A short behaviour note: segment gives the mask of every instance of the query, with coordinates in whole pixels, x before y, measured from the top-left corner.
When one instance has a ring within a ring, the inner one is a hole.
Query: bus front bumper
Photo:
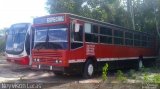
[[[46,70],[57,71],[62,71],[62,72],[66,69],[64,67],[58,66],[46,65],[41,64],[37,65],[32,65],[32,69],[42,70]]]
[[[84,71],[83,70],[83,66],[81,65],[84,65],[79,63],[73,64],[68,65],[70,66],[59,66],[53,65],[39,64],[35,64],[33,63],[31,67],[32,69],[39,70],[46,70],[56,72],[69,73],[74,73],[72,74],[77,73]]]
[[[29,57],[27,56],[18,58],[7,57],[6,59],[7,61],[13,63],[21,65],[29,65]]]

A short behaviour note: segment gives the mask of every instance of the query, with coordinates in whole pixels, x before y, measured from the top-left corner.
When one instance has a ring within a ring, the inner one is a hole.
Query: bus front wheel
[[[85,64],[84,66],[83,77],[86,78],[91,78],[93,76],[94,72],[94,65],[92,60],[88,60]]]

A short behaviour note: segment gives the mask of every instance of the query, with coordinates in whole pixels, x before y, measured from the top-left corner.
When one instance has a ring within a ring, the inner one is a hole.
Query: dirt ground
[[[1,85],[6,84],[16,84],[14,83],[21,84],[39,84],[40,87],[34,89],[71,89],[76,89],[74,88],[81,89],[159,89],[154,85],[150,85],[149,87],[145,85],[145,86],[141,84],[131,83],[133,82],[127,83],[120,83],[116,81],[112,81],[112,83],[108,82],[109,81],[103,82],[101,77],[99,74],[98,76],[91,79],[84,79],[79,75],[69,75],[59,76],[55,76],[53,72],[49,71],[45,71],[33,70],[32,69],[20,66],[6,62],[5,58],[6,57],[2,56],[0,58],[0,80],[1,86],[0,84],[0,89],[16,89],[18,88],[9,88],[9,86],[6,88],[5,88]],[[112,75],[108,77],[109,80],[114,79],[114,78]],[[28,89],[33,89],[33,87],[29,87]],[[18,89],[25,89],[21,87]]]
[[[83,84],[99,84],[100,81],[101,83],[101,79],[102,78],[98,77],[91,79],[84,79],[79,75],[73,75],[55,76],[53,72],[49,71],[45,71],[33,70],[29,68],[25,67],[24,67],[10,63],[8,63],[5,59],[5,57],[1,56],[0,59],[0,83],[35,83],[42,84],[42,88],[47,89],[65,89],[68,87],[68,89],[74,89],[78,83],[78,87],[80,83]],[[69,87],[72,86],[73,86],[73,88]],[[93,89],[95,88],[91,88],[89,89]],[[84,89],[83,87],[82,89]]]

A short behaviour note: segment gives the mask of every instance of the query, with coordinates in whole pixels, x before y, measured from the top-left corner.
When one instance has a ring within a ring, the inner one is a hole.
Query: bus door
[[[71,49],[75,49],[78,48],[83,47],[84,37],[84,33],[83,35],[84,31],[83,28],[84,30],[84,24],[81,22],[77,20],[72,20],[71,25]]]
[[[70,43],[71,43],[70,48],[70,58],[68,59],[73,60],[83,60],[81,59],[85,60],[85,56],[84,41],[84,23],[76,20],[72,20],[71,25],[71,30],[70,34],[71,32]]]

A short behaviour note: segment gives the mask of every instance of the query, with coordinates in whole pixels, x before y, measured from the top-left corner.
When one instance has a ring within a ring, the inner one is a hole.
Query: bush
[[[143,75],[143,81],[146,83],[153,83],[157,84],[158,83],[159,85],[160,81],[160,74],[152,75],[150,75],[146,73]]]
[[[137,78],[136,77],[134,73],[137,71],[131,69],[128,73],[128,77],[132,78],[133,79]]]
[[[160,74],[158,74],[154,76],[153,79],[153,83],[158,83],[159,85],[160,81]]]
[[[126,81],[127,78],[125,76],[121,70],[118,70],[116,74],[116,79],[120,81]]]
[[[108,68],[108,64],[106,63],[102,70],[102,77],[103,81],[107,80]]]

